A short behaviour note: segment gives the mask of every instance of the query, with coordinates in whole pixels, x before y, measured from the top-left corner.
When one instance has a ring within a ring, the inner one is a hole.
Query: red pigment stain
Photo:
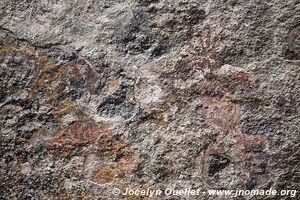
[[[93,85],[95,78],[94,73],[90,65],[86,60],[82,59],[78,59],[78,60],[67,63],[63,66],[70,72],[72,77],[78,82],[86,78],[87,84],[89,89],[91,90],[93,89]]]
[[[263,136],[253,136],[244,134],[241,129],[239,124],[240,118],[240,114],[239,107],[233,103],[225,102],[208,97],[206,97],[201,99],[204,109],[203,114],[205,118],[208,125],[219,132],[215,142],[209,146],[205,153],[207,158],[208,155],[225,154],[230,156],[238,163],[237,168],[238,172],[241,176],[246,177],[247,171],[245,167],[247,163],[254,165],[262,161],[259,157],[251,152],[251,150],[256,149],[262,150],[266,147],[267,139]],[[250,169],[250,173],[255,170]]]
[[[75,122],[62,130],[58,135],[53,138],[48,147],[56,153],[54,154],[58,154],[60,158],[69,156],[74,154],[78,154],[95,153],[100,156],[104,156],[121,155],[123,150],[127,145],[127,143],[121,140],[114,138],[113,133],[109,130],[104,128],[99,125],[92,119],[84,119]]]

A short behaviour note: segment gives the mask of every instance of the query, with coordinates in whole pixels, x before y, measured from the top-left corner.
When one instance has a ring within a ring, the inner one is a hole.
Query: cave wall
[[[159,189],[170,187],[199,189],[203,191],[220,188],[227,189],[299,189],[299,134],[300,120],[299,116],[300,88],[300,3],[296,0],[105,0],[98,1],[89,0],[0,0],[0,91],[0,199],[139,199],[139,197],[115,195],[111,192],[115,187],[123,191],[127,188],[138,189],[154,188]],[[203,193],[196,197],[160,197],[157,199],[223,199]],[[285,199],[290,198],[279,196],[271,199]],[[270,199],[266,196],[261,196],[256,199]],[[240,197],[247,200],[253,197]]]

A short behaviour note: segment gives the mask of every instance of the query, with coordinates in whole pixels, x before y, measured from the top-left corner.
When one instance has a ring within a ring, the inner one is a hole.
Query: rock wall
[[[211,196],[204,192],[210,189],[296,189],[300,188],[299,170],[300,84],[300,3],[296,0],[103,0],[91,0],[0,0],[0,91],[0,199],[142,199],[136,196],[113,195],[114,188],[125,192],[126,188],[137,189],[193,188],[202,190],[199,196],[177,196],[145,197],[145,199],[230,199],[225,197]],[[237,199],[290,199],[290,196],[259,197],[241,196]]]

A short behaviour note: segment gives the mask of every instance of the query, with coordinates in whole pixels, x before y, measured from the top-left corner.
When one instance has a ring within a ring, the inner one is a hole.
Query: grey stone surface
[[[254,189],[299,190],[300,179],[299,175],[300,79],[300,3],[296,0],[215,0],[53,0],[0,0],[0,166],[0,199],[142,199],[136,196],[112,195],[113,188],[147,189],[185,188],[200,189],[201,194],[197,196],[159,196],[153,199],[228,199],[232,197],[214,196],[202,193],[210,189]],[[291,199],[291,196],[241,196],[237,199]],[[293,199],[299,199],[299,193]]]

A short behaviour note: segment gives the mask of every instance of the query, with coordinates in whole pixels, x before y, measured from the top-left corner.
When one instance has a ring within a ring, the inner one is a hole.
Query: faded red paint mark
[[[121,140],[117,140],[113,135],[111,131],[104,128],[99,125],[92,119],[85,119],[77,121],[65,128],[56,136],[53,139],[49,145],[49,149],[54,151],[56,155],[59,155],[59,158],[66,157],[74,153],[96,153],[102,156],[107,156],[116,155],[118,156],[122,154],[122,150],[127,146],[127,143]]]
[[[186,49],[182,53],[182,58],[180,59],[175,67],[175,78],[181,77],[184,81],[190,74],[194,74],[196,72],[200,72],[206,75],[206,73],[210,74],[217,70],[221,67],[223,62],[220,53],[223,47],[220,43],[220,36],[221,32],[214,32],[213,34],[211,27],[208,25],[201,30],[199,38],[194,42]]]
[[[229,103],[225,101],[221,101],[210,97],[202,97],[201,102],[204,107],[203,114],[205,118],[207,123],[217,127],[219,130],[226,131],[237,131],[237,130],[239,126],[239,109],[235,104]]]
[[[78,59],[78,60],[67,63],[64,66],[69,72],[74,79],[78,82],[84,80],[86,80],[88,87],[91,91],[93,89],[93,85],[95,78],[94,72],[91,65],[85,60],[83,59]]]
[[[198,41],[198,46],[188,50],[190,56],[197,58],[195,61],[194,65],[196,66],[196,70],[200,70],[202,71],[205,69],[209,69],[210,72],[220,68],[222,63],[220,59],[219,52],[218,48],[220,44],[220,36],[221,32],[216,33],[212,34],[211,28],[210,26],[206,26],[202,31]]]
[[[208,94],[208,93],[212,93],[219,96],[223,96],[224,94],[228,92],[226,88],[225,89],[221,81],[217,80],[218,79],[209,80],[205,78],[203,81],[198,84],[197,90],[203,94],[209,95]]]
[[[248,79],[250,79],[249,74],[248,74],[244,72],[236,72],[232,74],[231,74],[228,76],[229,80],[243,83],[247,83],[248,85],[250,84],[250,80]]]
[[[262,159],[258,155],[254,154],[252,150],[262,150],[266,148],[267,143],[267,139],[263,136],[259,135],[255,136],[244,134],[240,126],[240,109],[238,105],[230,102],[224,99],[218,99],[211,97],[203,97],[200,101],[203,106],[203,115],[205,119],[208,126],[215,130],[219,133],[216,138],[214,142],[206,149],[205,156],[207,159],[211,155],[225,154],[230,156],[237,164],[237,173],[241,176],[246,178],[248,173],[257,173],[253,166],[256,166],[262,163]],[[247,164],[249,166],[247,170],[246,168]]]

